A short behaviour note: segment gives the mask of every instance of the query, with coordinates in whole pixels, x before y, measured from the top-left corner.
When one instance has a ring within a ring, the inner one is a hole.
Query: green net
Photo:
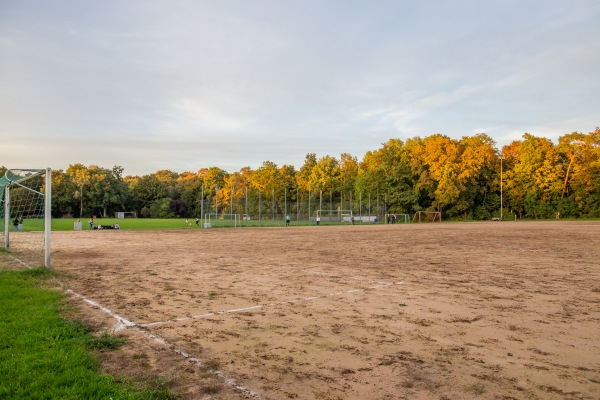
[[[43,265],[44,261],[45,197],[45,180],[46,170],[35,169],[8,169],[0,179],[0,248],[3,249],[0,259],[0,269],[14,266],[28,266],[32,267]]]

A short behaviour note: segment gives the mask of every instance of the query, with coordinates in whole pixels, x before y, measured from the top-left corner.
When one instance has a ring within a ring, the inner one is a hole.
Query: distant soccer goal
[[[217,224],[217,223],[224,226],[231,226],[236,227],[240,226],[240,214],[231,214],[209,213],[205,213],[204,216],[204,227],[207,228]]]
[[[430,223],[437,222],[442,223],[441,212],[427,211],[417,211],[414,216],[413,218],[413,222],[418,223]]]
[[[115,212],[115,218],[118,219],[133,218],[137,218],[137,213],[132,211],[133,212]]]
[[[2,202],[0,209],[0,220],[3,248],[6,252],[2,255],[10,264],[14,262],[29,267],[45,266],[47,268],[51,268],[51,244],[50,240],[51,228],[51,195],[52,177],[51,168],[45,169],[8,169],[5,174],[0,180],[0,194]]]
[[[352,210],[320,210],[322,209],[316,211],[316,217],[320,218],[320,222],[351,222],[353,214]]]
[[[402,223],[406,224],[410,222],[410,218],[409,214],[386,214],[386,223],[392,223],[390,224],[398,223]]]

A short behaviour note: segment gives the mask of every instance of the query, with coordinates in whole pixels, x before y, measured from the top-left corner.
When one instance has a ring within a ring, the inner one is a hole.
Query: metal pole
[[[258,218],[260,222],[261,218],[261,209],[262,201],[261,196],[262,192],[259,188],[259,218]]]
[[[323,195],[323,191],[321,188],[320,193],[320,198],[319,209],[322,210]]]
[[[274,222],[275,210],[274,192],[274,186],[272,189],[272,222]]]
[[[352,217],[353,215],[353,207],[352,196],[352,192],[351,190],[349,195],[350,199],[350,213]]]
[[[311,191],[309,188],[308,208],[308,218],[310,222],[311,208]]]
[[[204,226],[205,221],[206,223],[204,212],[204,182],[202,185],[201,208],[201,218],[203,221],[203,228]]]
[[[360,192],[359,195],[359,214],[361,218],[361,222],[362,220],[362,192]]]
[[[45,196],[45,213],[44,217],[45,221],[45,247],[44,251],[45,259],[45,266],[47,269],[51,269],[51,207],[52,203],[51,199],[52,195],[52,171],[49,167],[46,170]]]
[[[4,234],[5,232],[4,241],[4,249],[8,251],[10,244],[9,240],[10,230],[10,184],[5,187],[5,215]]]
[[[501,210],[500,221],[504,220],[503,219],[503,161],[504,157],[502,156],[500,156],[501,166],[501,197],[500,212]]]

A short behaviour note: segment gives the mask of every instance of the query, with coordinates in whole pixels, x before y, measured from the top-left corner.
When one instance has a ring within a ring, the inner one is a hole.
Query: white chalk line
[[[119,324],[133,329],[159,344],[170,349],[187,360],[194,363],[199,367],[204,368],[207,366],[197,358],[180,349],[169,343],[163,338],[146,330],[140,325],[126,319],[115,313],[109,309],[77,293],[70,289],[66,289],[66,292],[81,299],[92,306],[97,308],[119,321]],[[261,400],[261,396],[249,389],[239,384],[235,380],[219,370],[214,370],[213,374],[235,390],[254,399]]]
[[[377,282],[377,284],[363,289],[353,289],[335,292],[319,296],[312,296],[298,299],[255,305],[239,308],[202,314],[186,317],[180,317],[168,320],[139,324],[140,327],[149,327],[171,323],[200,319],[216,316],[242,312],[281,305],[287,305],[311,301],[324,298],[343,295],[352,293],[361,292],[371,289],[375,289],[403,284],[405,282],[395,282],[391,283],[381,282]]]
[[[8,254],[9,258],[10,258],[16,261],[25,267],[29,269],[33,269],[33,267],[16,257],[10,254]]]

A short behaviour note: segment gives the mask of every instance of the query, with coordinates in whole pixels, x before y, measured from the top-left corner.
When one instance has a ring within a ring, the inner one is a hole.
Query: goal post
[[[437,211],[418,211],[414,214],[413,221],[413,222],[418,223],[431,223],[436,222],[441,223],[442,219],[441,212]]]
[[[52,172],[50,168],[44,169],[8,169],[0,180],[0,197],[1,201],[0,214],[0,224],[3,225],[1,231],[3,248],[5,253],[3,257],[10,262],[15,261],[24,266],[31,267],[42,265],[49,269],[51,268],[51,202]]]

